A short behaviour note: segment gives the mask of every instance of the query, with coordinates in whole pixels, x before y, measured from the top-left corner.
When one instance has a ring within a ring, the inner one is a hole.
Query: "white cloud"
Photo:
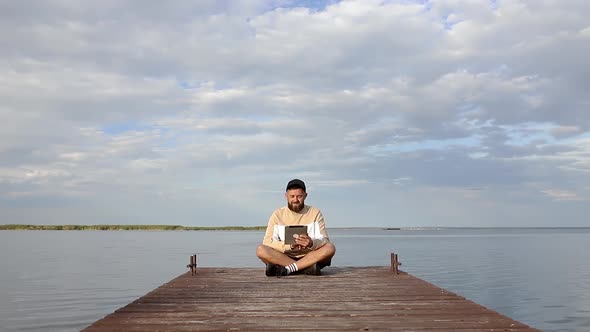
[[[64,215],[127,220],[113,211],[124,206],[134,221],[162,223],[163,216],[189,223],[264,224],[271,209],[283,203],[279,193],[288,179],[299,176],[307,180],[318,206],[336,216],[333,224],[347,226],[355,221],[353,209],[364,205],[374,224],[396,223],[376,216],[391,215],[392,198],[404,203],[396,206],[406,225],[553,225],[552,216],[563,209],[587,213],[587,208],[565,206],[586,195],[590,182],[584,176],[590,169],[588,72],[584,70],[590,51],[585,13],[590,9],[588,2],[439,0],[426,2],[370,1],[327,2],[324,8],[289,7],[287,2],[252,2],[182,1],[164,5],[117,1],[86,3],[59,1],[38,2],[32,12],[27,1],[0,4],[0,210],[60,208],[50,221]],[[215,209],[225,210],[218,218]],[[549,197],[555,205],[545,205]]]
[[[551,133],[554,136],[558,138],[571,136],[572,135],[576,135],[580,133],[581,133],[581,129],[577,126],[558,126],[552,130]]]
[[[542,193],[558,201],[571,201],[582,200],[584,199],[580,197],[574,192],[565,190],[553,189],[550,189],[542,191]]]

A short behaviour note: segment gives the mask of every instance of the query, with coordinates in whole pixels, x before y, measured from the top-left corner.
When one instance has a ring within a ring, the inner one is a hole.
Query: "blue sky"
[[[296,177],[308,182],[309,203],[323,210],[328,226],[427,227],[589,226],[584,216],[590,213],[590,123],[587,60],[590,56],[590,24],[585,16],[590,6],[582,1],[360,1],[179,1],[139,5],[133,1],[80,3],[76,1],[46,1],[30,10],[27,1],[0,3],[0,204],[1,223],[67,224],[121,223],[126,224],[239,225],[265,225],[272,210],[284,204],[283,191],[287,181]]]

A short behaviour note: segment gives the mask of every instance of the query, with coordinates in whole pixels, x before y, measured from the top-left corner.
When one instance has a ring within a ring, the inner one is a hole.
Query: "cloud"
[[[577,193],[565,190],[553,189],[550,189],[542,191],[542,193],[558,201],[563,201],[561,200],[568,201],[587,200],[587,199],[580,198]]]
[[[82,4],[74,1],[35,2],[35,12],[27,1],[0,5],[0,212],[15,222],[44,222],[40,215],[59,223],[103,219],[125,222],[163,223],[164,219],[191,224],[264,224],[272,209],[283,202],[280,193],[288,179],[301,176],[315,192],[312,201],[334,218],[333,225],[350,226],[365,214],[372,216],[368,225],[462,225],[466,226],[555,225],[552,215],[563,210],[587,213],[587,208],[568,206],[588,197],[590,158],[588,148],[590,100],[585,88],[590,80],[585,60],[590,57],[586,2],[437,0],[433,1],[253,1],[180,1],[166,5],[119,1]]]

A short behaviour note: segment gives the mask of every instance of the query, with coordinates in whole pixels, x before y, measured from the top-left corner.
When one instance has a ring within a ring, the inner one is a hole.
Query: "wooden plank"
[[[198,268],[194,277],[189,271],[93,324],[84,330],[88,332],[119,331],[235,331],[256,330],[377,331],[537,331],[532,328],[443,289],[402,272],[395,276],[388,267],[348,267],[324,269],[322,276],[297,275],[280,278],[264,276],[264,269],[240,268]]]

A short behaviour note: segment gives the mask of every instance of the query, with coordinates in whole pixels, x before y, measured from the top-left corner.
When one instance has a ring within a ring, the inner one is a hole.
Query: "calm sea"
[[[185,272],[190,254],[197,253],[199,266],[260,267],[263,274],[263,267],[254,254],[255,247],[261,240],[262,232],[202,231],[0,231],[0,331],[77,331]],[[403,264],[403,270],[515,319],[545,331],[590,331],[590,229],[454,229],[402,231],[373,229],[331,229],[330,234],[337,247],[337,253],[333,261],[333,266],[360,266],[389,265],[389,252],[397,252]]]

